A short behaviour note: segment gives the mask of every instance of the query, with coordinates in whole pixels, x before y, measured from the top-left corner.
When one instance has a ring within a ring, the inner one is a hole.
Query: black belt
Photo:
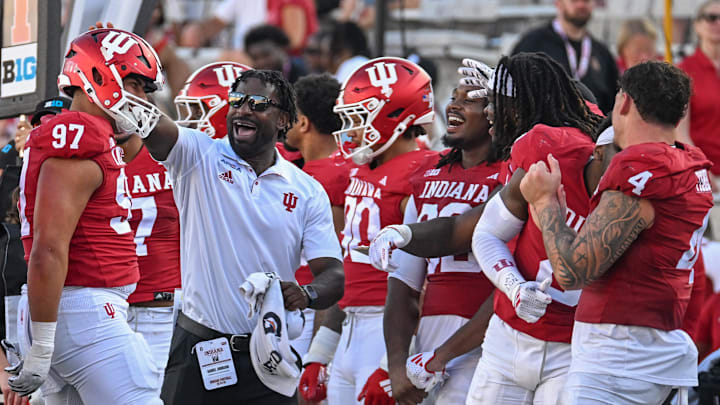
[[[181,312],[179,312],[177,322],[178,326],[190,333],[205,340],[210,340],[221,337],[227,337],[232,351],[249,353],[250,333],[244,334],[225,334],[205,326],[189,318]]]

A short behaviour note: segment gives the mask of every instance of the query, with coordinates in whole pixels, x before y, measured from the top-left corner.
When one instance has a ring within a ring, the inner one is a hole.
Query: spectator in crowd
[[[267,23],[280,28],[284,31],[290,40],[289,49],[290,53],[295,56],[299,56],[306,45],[310,35],[317,31],[318,27],[318,23],[314,0],[267,0]]]
[[[180,41],[181,45],[195,48],[203,46],[211,39],[228,27],[232,27],[234,31],[232,37],[232,47],[237,50],[243,50],[243,39],[253,27],[266,23],[277,27],[283,30],[289,39],[289,50],[294,55],[300,55],[310,35],[318,30],[318,20],[314,0],[255,0],[251,1],[235,0],[225,0],[214,8],[213,16],[202,21],[188,24],[183,30]]]
[[[711,173],[715,176],[720,175],[720,139],[717,135],[720,124],[720,104],[717,99],[720,92],[720,0],[711,0],[703,3],[699,8],[696,16],[694,25],[698,40],[698,45],[695,53],[684,60],[679,65],[692,79],[693,92],[691,97],[689,111],[685,119],[681,122],[678,135],[680,140],[687,142],[689,140],[701,149],[714,165],[711,169]]]
[[[600,109],[606,114],[612,109],[618,77],[618,69],[614,58],[606,46],[601,42],[593,37],[586,29],[587,24],[590,19],[594,5],[594,0],[556,0],[557,17],[549,23],[534,29],[524,34],[514,48],[512,54],[523,52],[544,52],[561,64],[569,75],[585,84],[593,93],[597,99]]]
[[[329,71],[334,73],[337,80],[342,84],[350,75],[357,68],[365,63],[368,59],[370,54],[366,37],[364,31],[356,24],[352,22],[338,22],[333,25],[330,43],[330,67]]]
[[[289,52],[289,48],[290,42],[287,35],[280,29],[271,25],[261,25],[250,30],[245,37],[244,42],[246,51],[252,61],[251,65],[258,70],[272,70],[281,72],[290,83],[294,83],[308,72],[299,60],[290,57]]]
[[[375,0],[340,0],[340,13],[337,19],[339,21],[351,21],[356,23],[361,27],[365,29],[371,28],[374,23],[376,13],[375,10]]]
[[[310,73],[324,73],[330,71],[329,63],[330,53],[329,49],[330,41],[330,32],[326,30],[321,30],[316,32],[308,38],[308,41],[303,54],[305,65]]]
[[[660,59],[655,46],[657,39],[657,31],[651,22],[646,19],[632,19],[624,22],[621,26],[619,31],[617,43],[618,61],[618,67],[621,74],[627,69],[645,61]]]
[[[170,89],[170,93],[174,96],[179,92],[190,73],[189,67],[182,59],[178,57],[175,51],[175,39],[173,31],[165,24],[165,14],[160,1],[152,13],[149,28],[144,37],[153,47],[157,53],[163,66],[166,79]]]
[[[208,19],[188,24],[183,29],[179,42],[181,46],[197,48],[203,46],[227,27],[233,27],[233,32],[231,44],[234,49],[243,50],[243,40],[250,29],[255,26],[267,22],[267,7],[266,0],[241,1],[235,0],[225,0],[213,9],[213,16]]]

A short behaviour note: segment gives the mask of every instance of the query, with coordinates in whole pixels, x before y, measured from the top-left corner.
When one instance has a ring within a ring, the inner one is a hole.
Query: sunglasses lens
[[[267,109],[269,105],[269,100],[266,98],[262,96],[250,96],[249,107],[250,105],[251,110],[259,112],[264,112],[262,111],[268,110]]]
[[[242,93],[233,92],[229,94],[228,99],[228,103],[234,108],[240,108],[244,102],[246,97],[246,96]]]

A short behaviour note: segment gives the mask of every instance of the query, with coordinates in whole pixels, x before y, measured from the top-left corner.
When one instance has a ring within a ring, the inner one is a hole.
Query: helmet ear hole
[[[394,118],[398,117],[403,113],[404,109],[405,108],[398,108],[387,115],[388,118]]]
[[[102,86],[103,84],[103,80],[102,76],[98,70],[94,67],[93,66],[92,71],[93,80],[98,86]]]

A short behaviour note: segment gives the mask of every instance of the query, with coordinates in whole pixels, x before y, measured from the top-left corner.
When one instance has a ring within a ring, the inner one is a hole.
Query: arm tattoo
[[[538,212],[545,247],[556,278],[564,289],[577,289],[589,284],[601,277],[625,252],[637,238],[640,232],[647,228],[652,219],[652,214],[643,211],[640,199],[615,191],[606,191],[602,196],[600,204],[589,216],[586,222],[577,235],[565,222],[565,214],[561,212],[559,204],[552,204]]]

